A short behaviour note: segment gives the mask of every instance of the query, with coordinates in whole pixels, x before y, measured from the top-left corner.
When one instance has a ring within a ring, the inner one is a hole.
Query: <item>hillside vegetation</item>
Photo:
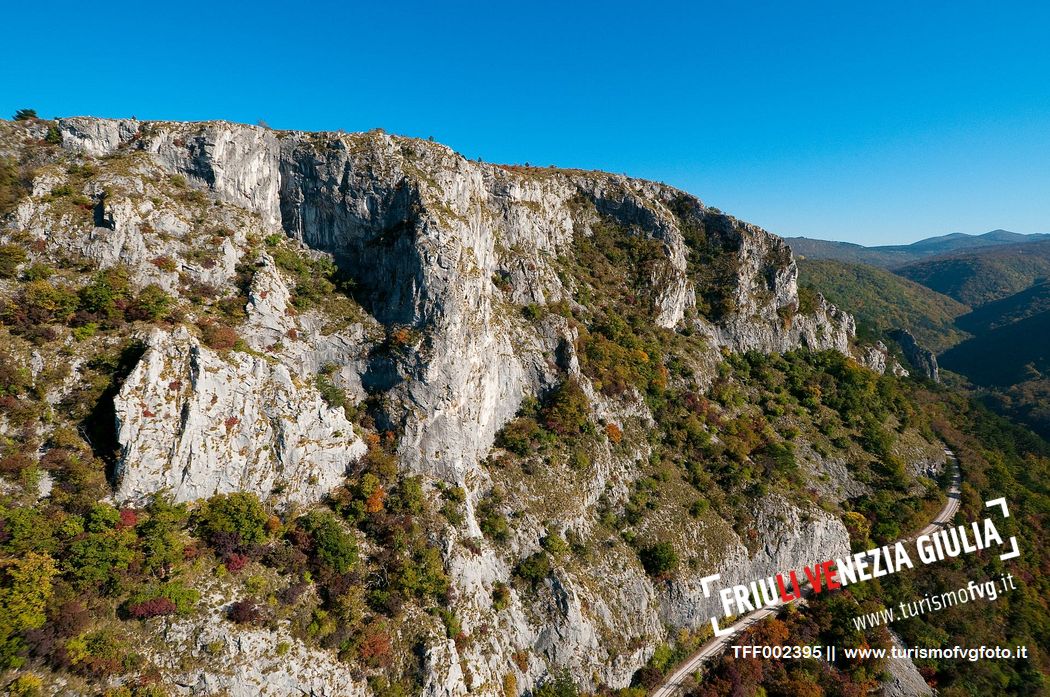
[[[980,552],[965,563],[942,562],[846,588],[835,594],[815,596],[805,605],[751,626],[738,640],[738,644],[781,645],[832,644],[839,646],[890,646],[885,626],[874,632],[858,632],[851,621],[859,612],[873,612],[966,583],[992,580],[1009,571],[1020,581],[1016,590],[1000,595],[993,604],[970,603],[894,622],[891,629],[909,646],[1029,646],[1029,660],[999,661],[915,660],[921,675],[944,697],[1008,694],[1046,695],[1047,652],[1045,638],[1050,632],[1050,615],[1047,611],[1048,574],[1040,549],[1050,497],[1050,444],[968,400],[920,390],[913,394],[934,428],[958,456],[963,477],[961,515],[963,520],[977,520],[986,514],[985,500],[1005,495],[1011,514],[999,530],[1005,536],[1016,535],[1022,555],[1005,566],[991,551]],[[776,660],[736,657],[730,650],[708,669],[702,684],[686,686],[689,697],[747,694],[792,695],[861,695],[865,685],[886,666],[882,659],[848,660],[840,656],[832,665],[815,659]]]
[[[957,318],[956,325],[963,330],[974,334],[978,334],[1025,319],[1050,310],[1050,282],[1042,282],[1013,295],[984,305],[967,314]]]
[[[1012,245],[975,252],[962,253],[914,263],[895,270],[898,274],[972,307],[977,307],[1009,296],[1027,289],[1040,279],[1050,277],[1050,240],[1017,245]]]
[[[852,243],[796,237],[797,238],[784,238],[795,254],[808,260],[832,260],[851,263],[863,263],[885,268],[891,268],[905,264],[920,258],[903,250],[869,247]]]
[[[944,352],[939,359],[942,367],[963,375],[978,389],[988,405],[1030,426],[1045,437],[1050,437],[1050,410],[1047,406],[1050,388],[1047,372],[1050,362],[1046,348],[1050,343],[1050,283],[1044,279],[1050,274],[1050,242],[1035,243],[994,248],[926,261],[900,269],[899,273],[973,305],[973,311],[955,318],[955,329],[974,336]]]
[[[1045,437],[1050,437],[1050,380],[1046,375],[1048,360],[1045,346],[1050,345],[1050,282],[1039,281],[1036,274],[1050,264],[1050,249],[1045,242],[1037,242],[1019,246],[988,248],[953,257],[943,257],[907,267],[900,273],[911,273],[956,294],[980,302],[1020,286],[1022,290],[984,303],[970,310],[958,300],[892,272],[877,267],[828,259],[799,261],[800,284],[820,292],[837,305],[855,314],[860,336],[872,340],[897,327],[909,330],[921,343],[938,354],[941,367],[961,375],[973,384],[989,406],[1026,424]]]
[[[955,318],[969,310],[962,303],[888,271],[868,265],[829,260],[801,260],[799,264],[800,284],[823,293],[832,303],[847,309],[855,315],[860,335],[881,336],[891,330],[901,328],[909,330],[922,344],[938,353],[966,338],[966,334],[955,326]]]
[[[1050,421],[1046,406],[1046,386],[1050,373],[1050,312],[1044,312],[1010,324],[998,327],[962,343],[943,354],[939,360],[945,368],[963,374],[978,386],[995,390],[991,403],[1026,421],[1043,434],[1050,434]]]
[[[16,694],[93,694],[159,697],[192,689],[205,694],[475,695],[640,697],[706,635],[708,611],[695,589],[710,572],[731,567],[747,577],[894,540],[924,524],[943,505],[944,434],[968,428],[949,408],[952,392],[868,369],[851,358],[851,318],[810,293],[797,295],[792,257],[781,240],[668,187],[614,175],[474,163],[435,143],[385,135],[287,132],[221,123],[185,124],[86,119],[0,124],[0,154],[9,160],[0,219],[0,684]],[[1001,667],[1000,687],[1020,695],[1046,665],[1045,572],[1006,614],[990,611],[972,640],[1002,643],[994,628],[1022,617],[1016,639],[1033,645],[1032,667]],[[893,306],[939,317],[927,330],[943,328],[962,308],[913,284],[861,271],[827,273],[845,288],[862,287],[873,324]],[[1021,467],[1004,448],[986,460],[1007,463],[1017,483],[992,469],[964,472],[977,491],[1003,486],[1013,502],[1045,486],[1045,462],[1035,449]],[[825,680],[798,674],[792,694],[869,694],[882,684],[878,665]],[[838,620],[865,600],[841,594],[838,610],[815,617],[816,632],[837,641]],[[1040,533],[1047,506],[1034,495],[1013,524]],[[936,668],[937,680],[967,668],[958,660]],[[882,635],[848,637],[856,643],[885,641]]]
[[[0,154],[34,165],[32,190],[8,176],[18,215],[0,220],[0,674],[24,676],[49,694],[62,689],[96,695],[109,685],[148,684],[151,697],[206,680],[233,695],[315,692],[402,697],[448,682],[446,694],[537,695],[571,671],[567,688],[609,693],[627,688],[655,651],[701,625],[707,610],[692,600],[668,628],[665,605],[730,555],[744,565],[772,550],[785,568],[846,539],[842,514],[879,536],[894,536],[937,502],[937,485],[910,465],[940,453],[898,378],[874,374],[847,357],[849,317],[796,295],[789,251],[778,239],[667,187],[596,173],[500,168],[463,160],[439,144],[372,134],[285,134],[226,124],[187,125],[83,120],[62,124],[63,144],[45,140],[52,124],[0,125]],[[215,172],[283,183],[249,201]],[[808,522],[790,546],[775,535],[784,518]],[[495,448],[478,434],[491,421]],[[277,226],[300,214],[302,229]],[[530,195],[508,205],[507,190]],[[71,144],[94,133],[85,150]],[[261,174],[258,162],[281,162]]]

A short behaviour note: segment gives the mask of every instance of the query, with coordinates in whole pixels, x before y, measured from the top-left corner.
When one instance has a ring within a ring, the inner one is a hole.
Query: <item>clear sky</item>
[[[191,120],[219,118],[250,123],[263,119],[275,128],[365,130],[371,128],[438,139],[467,156],[492,161],[603,169],[665,181],[697,195],[704,201],[780,234],[841,239],[869,244],[896,243],[954,231],[978,233],[999,227],[1020,232],[1050,232],[1050,3],[889,2],[665,3],[658,2],[298,3],[281,2],[75,3],[7,3],[0,75],[0,114],[31,106],[46,117],[79,114]]]

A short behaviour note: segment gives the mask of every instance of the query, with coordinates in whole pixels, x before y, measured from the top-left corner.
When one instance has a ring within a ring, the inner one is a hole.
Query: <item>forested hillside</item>
[[[977,307],[1025,290],[1041,279],[1050,278],[1050,241],[1039,241],[1018,245],[1012,245],[973,252],[961,253],[915,263],[896,269],[896,273],[972,307]]]
[[[961,341],[967,335],[955,325],[956,318],[969,310],[967,306],[924,286],[874,266],[829,260],[803,260],[799,262],[800,283],[822,293],[834,303],[850,309],[858,320],[858,334],[881,338],[894,329],[907,329],[925,346],[939,352]]]
[[[956,320],[957,327],[973,334],[980,334],[1045,312],[1050,311],[1050,282],[1039,282],[1013,295],[983,305],[964,315],[959,316]]]

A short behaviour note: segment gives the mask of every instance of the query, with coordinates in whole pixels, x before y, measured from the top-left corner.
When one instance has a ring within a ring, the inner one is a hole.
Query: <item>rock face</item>
[[[886,661],[886,668],[887,678],[883,681],[881,694],[885,697],[916,697],[935,694],[911,661],[905,658],[890,657]],[[905,648],[899,637],[892,630],[890,633],[894,648],[901,649]]]
[[[138,121],[127,119],[120,120],[88,118],[65,119],[61,124],[64,146],[98,157],[111,153],[126,143],[137,137],[142,126]]]
[[[754,580],[768,578],[789,569],[798,568],[800,563],[813,564],[822,559],[842,558],[850,553],[849,536],[844,524],[832,515],[818,509],[803,510],[789,503],[782,496],[772,495],[757,502],[757,527],[763,539],[772,541],[751,554],[741,542],[728,549],[716,572],[720,574],[719,587],[725,588],[738,583],[747,584]],[[705,599],[699,580],[695,578],[675,589],[673,601],[665,607],[666,619],[675,625],[695,623],[699,617],[701,626],[713,616],[722,617],[721,599],[715,594]]]
[[[695,302],[686,270],[687,253],[679,220],[670,209],[684,194],[663,185],[608,174],[534,170],[525,174],[465,160],[444,146],[374,134],[352,137],[282,132],[227,124],[145,124],[132,133],[133,122],[74,118],[60,121],[67,147],[99,156],[127,146],[142,148],[167,170],[207,186],[225,201],[254,210],[266,225],[279,221],[288,234],[332,255],[370,296],[369,312],[381,322],[424,329],[441,348],[406,381],[394,386],[390,419],[404,429],[402,457],[416,468],[462,483],[491,444],[495,431],[515,413],[522,397],[548,381],[543,342],[501,326],[493,309],[498,296],[492,280],[498,274],[510,280],[512,298],[544,303],[571,297],[552,261],[570,246],[578,229],[586,233],[597,217],[579,213],[581,199],[590,203],[595,213],[640,230],[665,244],[666,263],[658,272],[658,323],[675,328]],[[730,350],[784,351],[797,346],[846,352],[855,327],[852,317],[821,301],[811,315],[798,314],[797,268],[785,243],[760,229],[708,209],[693,199],[691,216],[717,234],[717,243],[736,258],[733,286],[735,311],[716,324],[696,320],[697,328]]]
[[[894,359],[885,343],[878,340],[875,344],[865,346],[858,349],[858,361],[876,373],[883,374],[889,372],[894,375],[905,377],[909,375],[908,371]]]
[[[896,330],[890,335],[899,345],[906,359],[921,375],[935,382],[939,382],[939,371],[935,354],[931,351],[920,345],[912,334],[906,330]]]
[[[783,352],[800,346],[814,350],[832,349],[848,354],[850,342],[855,334],[855,322],[852,316],[837,309],[818,296],[816,306],[811,314],[799,314],[798,270],[785,242],[750,224],[733,221],[724,234],[732,247],[737,247],[738,266],[731,284],[733,288],[732,306],[735,310],[708,331],[717,344],[735,352],[758,351],[767,353]]]
[[[184,329],[171,333],[156,330],[148,339],[148,348],[115,400],[121,458],[116,475],[116,500],[142,503],[158,491],[169,490],[177,502],[237,491],[254,491],[287,502],[315,502],[341,482],[347,467],[364,453],[365,447],[341,411],[327,406],[313,387],[298,385],[286,368],[243,353],[232,353],[225,358],[204,347]]]
[[[311,649],[296,640],[287,640],[282,634],[266,629],[238,628],[231,630],[220,614],[215,613],[201,621],[179,620],[166,627],[164,633],[165,652],[170,654],[170,662],[182,665],[172,680],[184,695],[227,695],[231,697],[282,697],[288,695],[301,695],[309,697],[365,697],[371,693],[364,680],[354,675],[348,667],[325,652]],[[283,650],[274,651],[283,642]],[[197,664],[199,668],[191,668],[187,664]]]
[[[508,683],[528,690],[560,666],[568,667],[584,688],[627,686],[671,629],[702,627],[718,609],[700,590],[699,578],[720,571],[727,581],[745,580],[839,556],[849,550],[846,529],[834,516],[772,494],[756,502],[752,546],[721,519],[704,522],[721,544],[697,535],[682,543],[697,548],[697,564],[671,583],[648,578],[631,549],[615,536],[600,544],[615,551],[580,568],[557,566],[528,599],[514,589],[504,610],[494,609],[493,590],[510,582],[516,561],[533,552],[550,529],[587,535],[596,527],[598,503],[606,494],[623,501],[649,448],[600,452],[572,512],[555,520],[527,511],[515,519],[513,540],[497,551],[481,537],[475,506],[493,485],[484,465],[498,430],[514,417],[526,398],[542,395],[567,375],[581,382],[597,421],[653,423],[644,400],[608,400],[580,371],[579,330],[551,307],[576,305],[577,282],[564,266],[581,244],[609,228],[660,251],[645,268],[637,301],[647,304],[655,326],[701,339],[706,353],[692,377],[698,391],[711,384],[724,351],[784,352],[801,347],[850,353],[855,321],[820,297],[802,312],[795,264],[783,240],[664,185],[604,173],[504,167],[468,161],[442,145],[375,133],[349,135],[287,132],[223,123],[179,124],[73,118],[59,121],[65,148],[93,157],[124,156],[132,174],[113,174],[98,191],[103,225],[86,225],[61,243],[105,266],[127,265],[135,283],[233,293],[248,266],[252,271],[239,330],[248,351],[209,350],[189,329],[157,330],[116,398],[117,437],[123,451],[116,471],[116,500],[140,502],[165,489],[182,501],[243,489],[292,505],[316,502],[337,485],[366,448],[341,409],[330,407],[314,384],[321,367],[355,405],[368,397],[376,406],[376,429],[398,432],[399,462],[431,487],[454,485],[465,490],[465,523],[440,541],[463,631],[476,639],[464,648],[441,637],[419,653],[425,695],[501,694]],[[265,637],[241,631],[222,669],[185,678],[190,693],[357,694],[360,688],[339,669],[319,684],[311,674],[284,672],[263,660]],[[324,317],[297,309],[278,263],[249,240],[272,237],[297,240],[305,254],[329,255],[350,280],[365,317]],[[48,203],[19,209],[19,223],[42,241],[52,239]],[[206,256],[188,250],[201,219],[224,230]],[[709,311],[706,295],[717,296],[719,311]],[[886,370],[886,361],[874,355],[868,365]],[[541,319],[523,320],[523,305]]]

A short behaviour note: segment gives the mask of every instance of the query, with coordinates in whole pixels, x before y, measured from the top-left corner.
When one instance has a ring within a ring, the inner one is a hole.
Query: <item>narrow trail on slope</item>
[[[745,629],[767,617],[775,614],[787,604],[779,600],[775,605],[761,608],[745,615],[732,625],[724,630],[725,634],[712,638],[681,664],[657,687],[650,693],[650,697],[674,697],[681,690],[683,681],[697,671],[708,660],[720,654],[730,642]],[[909,541],[923,535],[929,534],[949,524],[959,509],[961,498],[961,475],[957,458],[947,447],[944,451],[952,464],[954,472],[952,481],[947,492],[947,500],[944,506],[926,527],[913,535],[902,540]]]

